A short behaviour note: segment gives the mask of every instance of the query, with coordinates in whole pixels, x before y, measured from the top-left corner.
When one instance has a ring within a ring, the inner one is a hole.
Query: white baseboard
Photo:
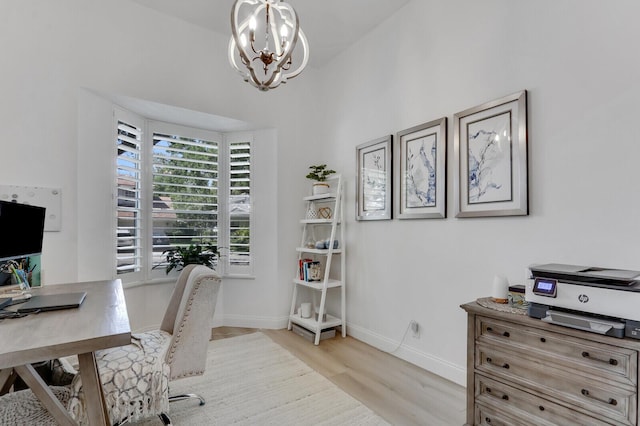
[[[263,317],[239,315],[225,315],[222,317],[215,317],[211,324],[212,328],[220,327],[224,326],[263,329],[280,329],[287,328],[288,322],[288,317],[275,318],[271,317]],[[159,329],[160,324],[137,328],[133,333],[140,333]]]
[[[398,342],[359,326],[347,323],[347,334],[382,351],[387,352],[397,349],[392,355],[404,360],[462,386],[466,386],[466,368],[403,344],[398,348]],[[282,329],[288,326],[288,316],[276,317],[267,317],[225,314],[222,319],[218,318],[213,322],[212,327],[226,326],[265,329]],[[141,333],[158,327],[147,327],[136,331]]]
[[[462,386],[466,386],[466,368],[418,350],[403,343],[392,355],[397,357]],[[234,327],[258,328],[271,329],[282,329],[287,327],[288,323],[288,317],[272,318],[274,317],[263,317],[239,315],[224,315],[224,325]],[[398,347],[399,342],[387,338],[364,328],[347,323],[347,334],[359,340],[385,352],[391,351]]]
[[[396,350],[392,355],[397,357],[462,386],[466,386],[466,367],[462,367],[445,360],[403,344],[398,349],[399,342],[388,338],[361,327],[347,323],[347,334],[361,341],[379,349],[385,352]]]
[[[286,328],[288,324],[288,316],[276,318],[272,317],[264,317],[240,315],[224,314],[223,326],[236,327],[274,329],[279,329]]]

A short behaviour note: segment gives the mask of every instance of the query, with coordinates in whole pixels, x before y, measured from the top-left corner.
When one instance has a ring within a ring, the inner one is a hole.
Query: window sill
[[[175,283],[178,277],[167,277],[169,278],[156,279],[145,281],[127,282],[123,282],[123,289],[128,289],[135,288],[143,286],[160,284]]]
[[[232,274],[230,274],[222,276],[223,279],[239,279],[254,280],[257,278],[253,275],[252,275]]]
[[[171,283],[175,283],[178,277],[177,275],[175,276],[171,276],[164,278],[158,278],[146,281],[128,282],[123,282],[123,289],[128,289],[140,287],[145,286],[163,284]],[[224,280],[230,279],[233,280],[255,280],[256,276],[252,275],[232,274],[227,275],[223,275],[221,278]]]

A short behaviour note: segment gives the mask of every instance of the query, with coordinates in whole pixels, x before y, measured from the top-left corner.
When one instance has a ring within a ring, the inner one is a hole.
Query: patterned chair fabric
[[[112,424],[122,423],[126,420],[135,421],[168,411],[169,366],[163,361],[171,336],[167,333],[160,330],[150,332],[132,335],[132,344],[97,352],[96,356],[107,407]],[[67,408],[73,418],[81,425],[87,424],[86,409],[84,401],[81,375],[76,375],[71,385],[71,395]]]

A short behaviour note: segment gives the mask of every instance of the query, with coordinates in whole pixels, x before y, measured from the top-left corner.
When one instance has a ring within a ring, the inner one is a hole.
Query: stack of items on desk
[[[29,262],[27,257],[26,261],[17,262],[12,260],[5,263],[0,269],[3,272],[11,275],[16,282],[16,285],[5,286],[4,290],[0,290],[0,310],[8,306],[28,300],[32,296],[28,291],[30,288],[28,276],[30,272],[29,267]]]

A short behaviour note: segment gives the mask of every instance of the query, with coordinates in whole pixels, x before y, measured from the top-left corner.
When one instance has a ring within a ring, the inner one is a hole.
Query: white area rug
[[[203,376],[179,380],[171,384],[170,394],[195,393],[202,395],[207,402],[205,406],[199,406],[196,400],[171,403],[169,415],[175,425],[324,425],[388,425],[383,419],[263,334],[259,332],[210,342],[206,371]],[[151,419],[136,425],[158,425],[158,419]]]

